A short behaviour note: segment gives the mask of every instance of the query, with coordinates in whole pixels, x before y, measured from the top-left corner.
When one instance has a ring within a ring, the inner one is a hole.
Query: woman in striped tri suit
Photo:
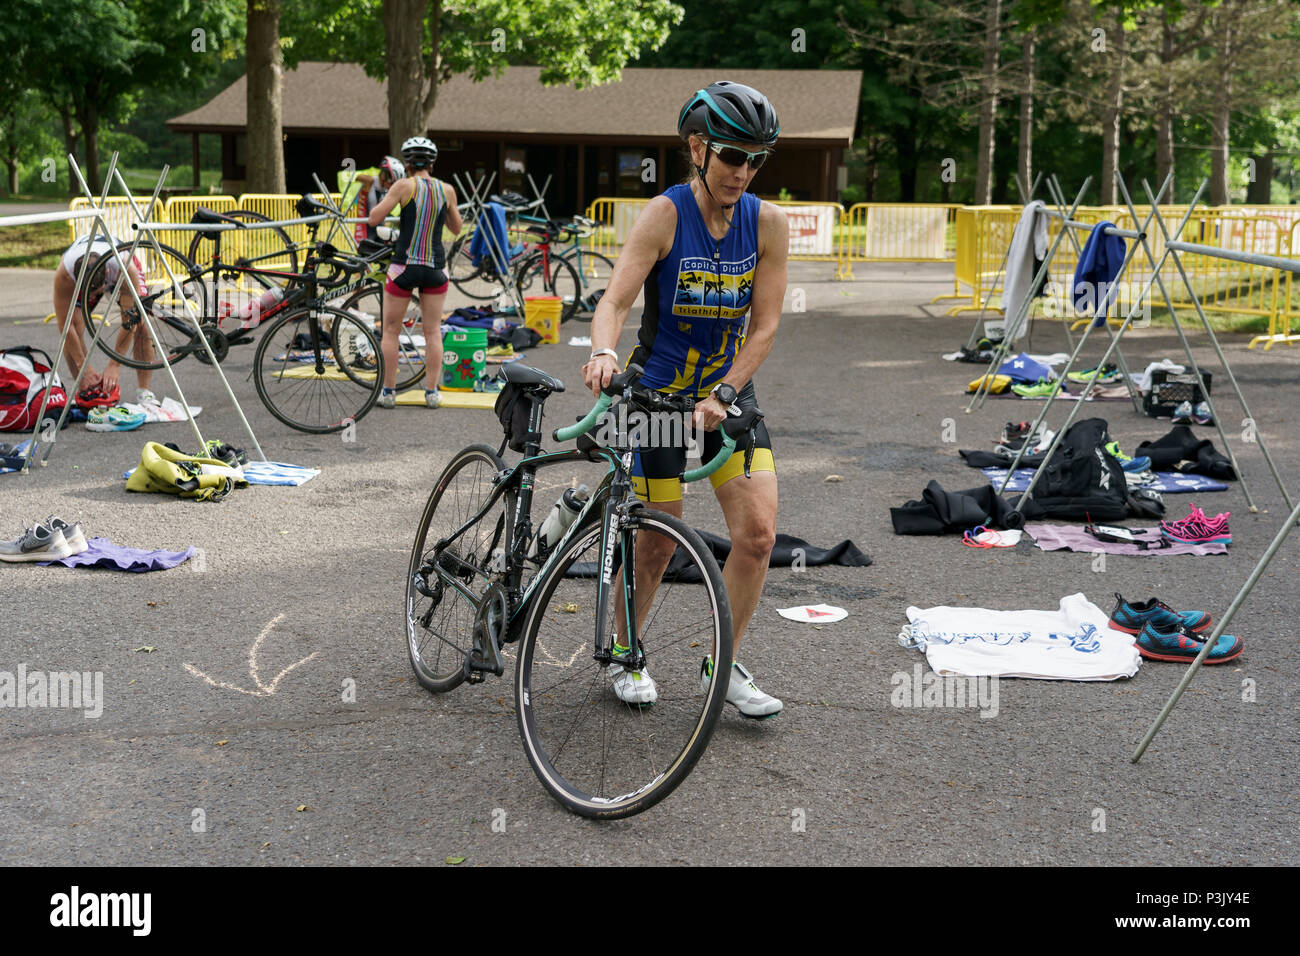
[[[403,143],[402,152],[408,176],[397,180],[368,218],[371,225],[381,224],[395,206],[402,203],[399,237],[388,273],[383,301],[383,330],[381,347],[384,359],[384,386],[378,404],[383,407],[395,407],[400,335],[408,299],[418,290],[425,343],[426,403],[429,408],[439,407],[438,385],[442,362],[441,327],[442,308],[448,287],[442,238],[443,224],[456,236],[463,226],[454,187],[432,177],[430,170],[438,155],[435,143],[424,137],[414,137]]]

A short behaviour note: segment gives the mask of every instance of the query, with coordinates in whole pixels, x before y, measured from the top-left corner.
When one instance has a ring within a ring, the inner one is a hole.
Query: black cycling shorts
[[[682,500],[681,476],[686,467],[686,448],[683,444],[640,449],[633,455],[632,482],[638,497],[651,503]],[[763,420],[755,428],[755,449],[750,472],[775,472],[770,435]],[[709,479],[714,488],[744,473],[744,449],[739,443],[732,455]],[[722,432],[720,427],[712,431],[705,431],[702,443],[702,462],[709,462],[722,446]],[[738,394],[736,405],[744,411],[757,405],[752,380]]]

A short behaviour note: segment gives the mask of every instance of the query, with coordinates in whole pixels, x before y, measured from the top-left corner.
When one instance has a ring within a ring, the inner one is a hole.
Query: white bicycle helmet
[[[385,156],[379,165],[380,170],[386,174],[391,180],[395,181],[405,177],[406,173],[405,167],[401,160],[391,156]]]
[[[402,157],[406,164],[418,168],[426,168],[436,161],[438,152],[436,146],[429,138],[418,136],[406,140],[402,146]]]

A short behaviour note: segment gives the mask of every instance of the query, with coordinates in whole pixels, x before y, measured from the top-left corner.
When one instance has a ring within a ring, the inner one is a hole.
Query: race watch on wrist
[[[737,396],[737,390],[731,385],[724,383],[720,383],[714,387],[710,393],[710,397],[716,396],[723,405],[729,407],[735,403]]]

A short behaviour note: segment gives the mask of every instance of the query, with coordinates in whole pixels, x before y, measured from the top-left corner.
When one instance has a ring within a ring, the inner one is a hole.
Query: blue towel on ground
[[[1227,491],[1228,484],[1198,474],[1183,474],[1168,472],[1156,472],[1157,483],[1146,487],[1164,494],[1202,492],[1212,492]],[[1035,469],[1019,468],[1005,491],[1010,492],[1022,492],[1027,489]],[[998,490],[1002,490],[1001,485],[1007,473],[1007,469],[987,467],[980,470]]]
[[[108,538],[96,537],[87,540],[88,550],[53,562],[36,562],[42,566],[57,564],[69,567],[104,567],[109,569],[139,573],[174,568],[197,554],[197,550],[192,546],[181,552],[172,552],[160,550],[142,550],[116,545]]]
[[[1075,271],[1073,299],[1076,311],[1086,315],[1093,314],[1097,316],[1096,326],[1103,323],[1109,310],[1098,312],[1098,308],[1107,297],[1107,292],[1118,275],[1126,253],[1126,243],[1122,237],[1106,235],[1105,230],[1114,227],[1114,222],[1102,221],[1095,225],[1086,242]]]
[[[1006,360],[996,374],[1009,376],[1015,382],[1032,384],[1042,380],[1050,380],[1052,376],[1050,367],[1033,359],[1024,351],[1019,354]]]

